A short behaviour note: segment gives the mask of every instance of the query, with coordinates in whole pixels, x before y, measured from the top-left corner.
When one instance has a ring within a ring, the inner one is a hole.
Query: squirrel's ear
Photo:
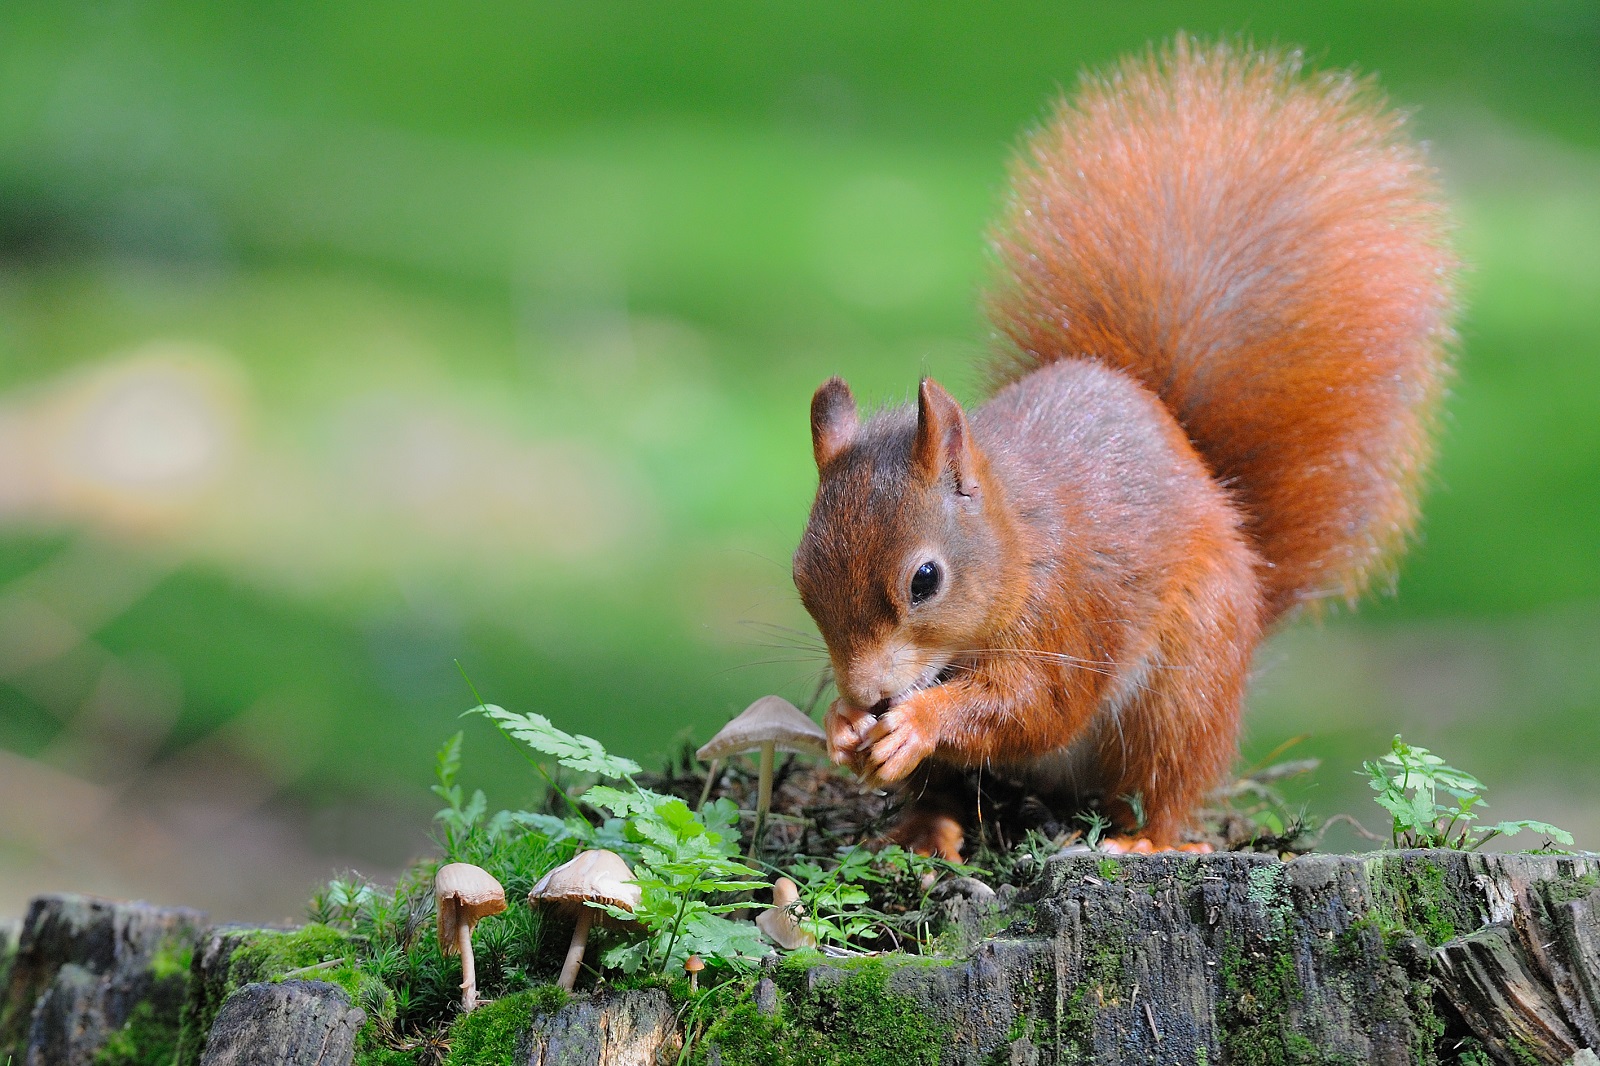
[[[814,456],[819,470],[844,450],[852,442],[858,427],[857,407],[853,396],[845,382],[837,376],[829,379],[814,394],[811,406],[811,423]]]
[[[960,404],[933,379],[924,377],[920,384],[918,402],[918,424],[913,450],[913,465],[929,480],[939,479],[947,471],[953,473],[956,493],[965,497],[975,497],[978,493],[976,469],[967,423]]]

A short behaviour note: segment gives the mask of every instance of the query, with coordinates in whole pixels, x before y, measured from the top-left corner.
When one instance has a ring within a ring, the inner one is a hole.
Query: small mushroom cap
[[[684,967],[685,971],[692,973],[696,973],[702,971],[705,967],[704,961],[696,954],[692,954],[685,960]]]
[[[787,877],[780,877],[773,884],[773,907],[756,914],[755,921],[758,927],[772,940],[787,951],[808,947],[815,947],[817,943],[816,936],[798,925],[792,907],[798,900],[797,885]]]
[[[596,849],[582,852],[566,863],[550,871],[535,885],[529,895],[529,903],[536,906],[551,904],[574,908],[590,901],[612,905],[631,912],[640,902],[642,893],[638,885],[632,882],[633,873],[623,858],[610,850]],[[597,920],[607,917],[604,911],[595,915]]]
[[[729,722],[705,745],[696,754],[701,761],[707,762],[758,749],[765,743],[772,742],[777,750],[822,756],[826,754],[827,744],[825,732],[790,702],[774,694],[758,699],[736,718]]]
[[[469,929],[484,917],[500,913],[506,909],[504,889],[494,877],[475,865],[454,862],[439,868],[435,878],[435,893],[438,915],[438,934],[441,947],[447,954],[457,950],[457,938],[460,927],[465,924]]]
[[[797,902],[799,898],[797,884],[791,879],[787,877],[779,877],[774,882],[772,890],[774,908],[786,908]]]

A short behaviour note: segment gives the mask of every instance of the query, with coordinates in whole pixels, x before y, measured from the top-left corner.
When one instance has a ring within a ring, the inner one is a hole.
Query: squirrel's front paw
[[[886,711],[866,733],[867,750],[862,774],[873,787],[883,787],[904,778],[936,749],[938,741],[938,720],[930,700],[914,697]]]
[[[868,732],[877,722],[877,717],[870,712],[858,708],[841,698],[834,701],[825,715],[823,725],[827,736],[829,756],[836,765],[847,765],[859,773],[862,768],[862,748]]]

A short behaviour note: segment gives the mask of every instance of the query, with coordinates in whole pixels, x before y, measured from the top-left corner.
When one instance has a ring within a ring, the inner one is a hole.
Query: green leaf
[[[639,971],[646,963],[649,944],[645,940],[634,943],[614,945],[605,950],[601,956],[602,965],[609,969],[619,969],[630,975]]]
[[[1549,823],[1533,820],[1504,821],[1492,826],[1479,827],[1484,831],[1492,832],[1507,836],[1514,835],[1523,830],[1529,830],[1551,838],[1560,843],[1569,845],[1574,842],[1571,834]]]
[[[597,901],[585,900],[585,905],[591,908],[601,910],[619,921],[631,923],[636,919],[633,911],[610,904]]]
[[[584,792],[579,798],[591,807],[608,810],[620,818],[626,818],[630,815],[649,809],[649,803],[644,797],[648,794],[641,790],[624,791],[609,786],[595,785]]]
[[[447,790],[453,785],[462,764],[461,752],[464,741],[464,731],[458,731],[455,735],[448,739],[436,754],[436,776],[440,787]],[[440,791],[436,786],[435,791]]]
[[[495,705],[481,704],[465,713],[478,713],[488,718],[507,733],[536,751],[555,757],[560,764],[575,771],[611,778],[628,777],[641,771],[640,765],[630,759],[609,754],[599,742],[590,737],[568,733],[555,727],[546,717],[535,713],[517,714]]]

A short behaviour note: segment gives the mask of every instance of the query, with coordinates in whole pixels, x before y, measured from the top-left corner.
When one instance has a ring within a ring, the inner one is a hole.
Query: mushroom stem
[[[590,928],[594,911],[585,905],[578,916],[571,943],[557,983],[560,987],[569,992],[573,990],[586,949],[588,932]]]
[[[776,743],[772,741],[762,742],[760,751],[758,797],[756,816],[748,857],[753,860],[758,852],[764,828],[765,817],[770,807]]]
[[[720,764],[720,759],[713,759],[710,765],[705,784],[698,803],[695,808],[697,812],[702,809],[709,798],[712,788],[716,780]]]
[[[458,944],[462,962],[462,1012],[471,1012],[477,1004],[475,976],[475,963],[471,938],[472,932],[471,923],[463,922],[458,927]]]

